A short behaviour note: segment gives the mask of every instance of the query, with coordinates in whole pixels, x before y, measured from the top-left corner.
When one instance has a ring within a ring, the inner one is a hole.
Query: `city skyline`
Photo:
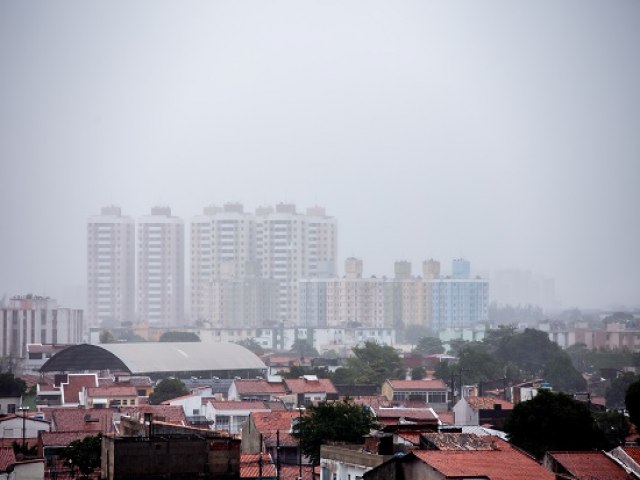
[[[85,221],[104,205],[117,204],[134,219],[146,214],[152,205],[170,205],[175,216],[188,220],[206,205],[236,201],[252,207],[280,202],[323,206],[339,221],[338,266],[347,257],[363,258],[367,274],[391,275],[394,260],[470,258],[479,272],[518,269],[553,278],[563,307],[618,309],[640,307],[640,189],[636,186],[640,177],[640,55],[639,4],[569,1],[561,3],[509,4],[492,1],[474,4],[408,2],[400,8],[385,2],[241,4],[218,2],[185,6],[164,2],[117,2],[106,5],[73,2],[38,5],[15,1],[0,4],[0,60],[4,66],[0,89],[0,175],[5,181],[0,192],[0,296],[30,293],[48,295],[71,307],[82,307],[86,270]]]

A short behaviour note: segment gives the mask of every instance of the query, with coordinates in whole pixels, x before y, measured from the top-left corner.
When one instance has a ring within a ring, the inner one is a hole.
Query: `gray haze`
[[[563,306],[603,307],[640,305],[640,1],[539,1],[535,2],[371,1],[34,2],[0,1],[0,296],[31,292],[55,296],[64,304],[82,302],[86,271],[86,218],[112,202],[134,217],[146,214],[153,204],[166,204],[187,221],[207,204],[240,201],[248,208],[290,200],[302,209],[318,203],[339,220],[339,264],[350,254],[363,258],[367,275],[391,274],[394,259],[420,260],[431,257],[440,259],[446,272],[452,257],[466,256],[476,272],[517,266],[555,277]]]

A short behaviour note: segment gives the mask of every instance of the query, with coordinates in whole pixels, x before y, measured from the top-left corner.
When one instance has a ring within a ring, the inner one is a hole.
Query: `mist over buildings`
[[[392,275],[395,260],[409,260],[417,267],[425,259],[469,258],[473,271],[492,277],[520,271],[519,278],[552,279],[563,306],[616,308],[640,306],[640,135],[640,31],[638,2],[537,2],[529,4],[430,2],[283,2],[265,3],[71,2],[48,4],[5,2],[0,5],[0,159],[2,234],[0,238],[0,297],[31,292],[55,297],[63,305],[84,307],[87,270],[86,220],[106,205],[119,205],[125,214],[139,220],[155,205],[169,205],[173,215],[184,219],[188,242],[189,221],[207,205],[239,201],[249,208],[289,201],[303,207],[322,205],[338,224],[337,264],[341,275],[346,257],[362,258],[365,275]]]

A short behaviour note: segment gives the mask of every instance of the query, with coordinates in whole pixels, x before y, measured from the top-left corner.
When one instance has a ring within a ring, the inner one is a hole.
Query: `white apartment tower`
[[[211,206],[205,208],[203,214],[192,219],[191,230],[191,313],[193,320],[212,321],[214,309],[211,290],[214,280],[246,277],[248,266],[255,261],[255,220],[253,215],[244,212],[243,205],[236,203],[227,203],[223,207]]]
[[[308,209],[305,215],[298,213],[294,204],[281,203],[272,208],[260,208],[256,210],[256,235],[257,257],[261,264],[263,277],[277,280],[279,284],[279,309],[280,321],[290,324],[297,324],[299,317],[298,304],[299,298],[298,281],[303,278],[329,277],[335,275],[337,256],[337,227],[335,219],[327,216],[323,208],[315,207]]]
[[[259,207],[254,214],[245,213],[241,204],[227,204],[222,207],[209,207],[204,210],[204,214],[193,219],[191,227],[191,307],[193,320],[210,321],[215,317],[211,287],[220,280],[227,281],[246,278],[257,264],[261,278],[278,281],[278,314],[275,320],[292,324],[298,321],[298,279],[335,275],[337,252],[337,231],[335,219],[327,216],[323,208],[315,207],[308,209],[306,214],[298,213],[294,204],[279,204],[275,207]],[[272,313],[265,314],[261,318],[273,318]]]
[[[184,323],[184,227],[182,219],[172,216],[170,207],[153,207],[150,215],[141,217],[138,222],[138,250],[137,266],[138,270],[137,289],[137,315],[139,320],[154,325],[178,325]]]
[[[87,322],[89,326],[130,321],[134,320],[135,293],[134,280],[135,271],[134,257],[135,233],[133,219],[122,215],[119,207],[109,206],[101,209],[101,214],[89,217],[87,227]]]

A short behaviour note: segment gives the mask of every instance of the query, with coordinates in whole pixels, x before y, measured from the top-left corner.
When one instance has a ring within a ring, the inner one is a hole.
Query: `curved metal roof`
[[[83,344],[70,346],[59,352],[44,363],[40,370],[42,372],[84,371],[85,370],[101,370],[130,371],[120,358],[108,351],[95,345]]]
[[[72,360],[73,367],[77,367],[81,370],[92,369],[99,369],[124,370],[136,374],[159,372],[182,372],[240,370],[259,370],[266,369],[265,364],[251,351],[239,345],[232,343],[173,342],[143,342],[139,343],[119,343],[95,345],[80,345],[67,348],[53,357],[42,366],[41,371],[69,371],[75,369],[67,363],[67,359]],[[70,350],[78,349],[80,347],[86,347],[103,351],[99,356],[104,359],[114,357],[120,362],[120,366],[102,365],[95,368],[86,365],[89,352],[84,348],[84,355],[66,355],[53,364],[60,356]],[[59,368],[66,364],[66,368]]]

